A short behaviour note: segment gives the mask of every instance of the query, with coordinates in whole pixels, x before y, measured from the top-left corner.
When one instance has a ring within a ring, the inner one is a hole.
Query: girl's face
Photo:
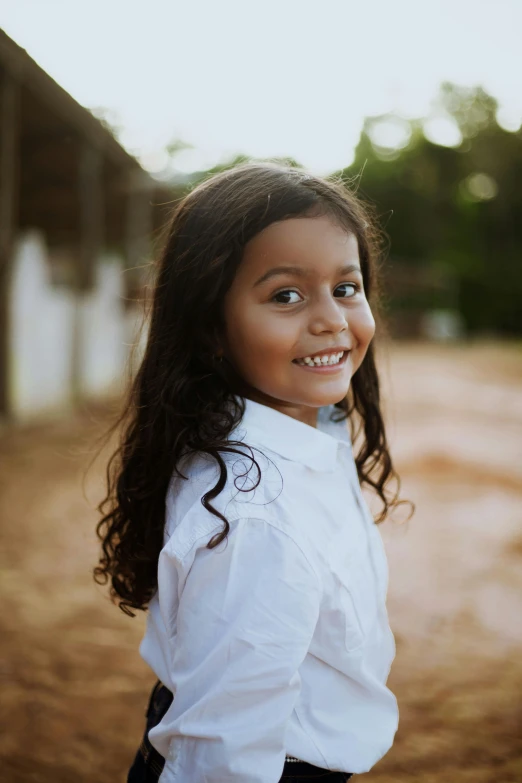
[[[242,261],[225,299],[224,308],[226,330],[223,353],[252,390],[246,396],[315,427],[318,407],[338,402],[347,395],[352,376],[361,364],[375,332],[375,323],[364,290],[356,238],[325,216],[313,218],[293,218],[272,224],[253,238],[246,246]],[[339,363],[317,366],[313,358],[319,355],[337,358],[342,353]]]

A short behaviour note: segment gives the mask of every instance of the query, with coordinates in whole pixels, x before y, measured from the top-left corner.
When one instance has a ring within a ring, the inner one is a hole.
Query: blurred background
[[[390,564],[389,613],[398,648],[389,683],[399,699],[401,722],[394,747],[365,779],[383,783],[395,781],[508,783],[521,780],[522,585],[522,6],[518,0],[405,1],[221,2],[4,0],[0,10],[0,475],[1,702],[0,762],[2,781],[123,782],[143,732],[146,701],[155,678],[137,653],[146,617],[127,618],[90,577],[98,556],[95,504],[103,497],[105,463],[115,443],[113,438],[90,467],[96,441],[107,428],[138,362],[146,331],[140,329],[151,260],[174,201],[211,173],[245,160],[286,160],[322,175],[339,175],[375,207],[388,238],[381,268],[387,329],[376,340],[391,453],[402,481],[401,496],[415,502],[416,514],[406,523],[398,515],[381,526]]]

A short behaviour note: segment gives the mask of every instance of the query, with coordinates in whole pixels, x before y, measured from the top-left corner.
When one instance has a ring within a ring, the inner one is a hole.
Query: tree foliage
[[[434,143],[427,138],[420,120],[410,121],[410,141],[400,150],[381,149],[372,138],[373,125],[390,119],[390,115],[366,119],[357,149],[354,163],[339,174],[348,182],[358,175],[359,195],[375,203],[390,239],[390,252],[387,264],[392,275],[395,262],[444,274],[452,284],[447,286],[447,300],[437,304],[458,307],[470,331],[486,331],[520,335],[522,327],[522,131],[508,132],[499,125],[496,118],[497,104],[482,88],[464,88],[444,83],[435,107],[440,114],[452,119],[460,132],[462,140],[458,146],[449,147]]]

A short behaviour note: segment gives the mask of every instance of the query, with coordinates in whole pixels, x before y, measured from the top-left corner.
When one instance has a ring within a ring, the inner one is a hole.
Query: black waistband
[[[294,780],[301,777],[308,779],[312,779],[317,778],[321,780],[321,783],[344,783],[352,777],[352,773],[347,773],[339,771],[333,771],[322,768],[301,760],[296,760],[290,761],[285,759],[281,781],[284,781],[286,777],[290,777]]]

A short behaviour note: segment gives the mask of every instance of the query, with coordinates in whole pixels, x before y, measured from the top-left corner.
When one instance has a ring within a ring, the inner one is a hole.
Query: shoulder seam
[[[228,520],[229,524],[243,520],[246,521],[251,520],[266,523],[290,540],[297,547],[313,573],[318,583],[319,589],[322,590],[322,580],[316,568],[298,541],[287,532],[276,525],[268,518],[252,516],[238,516]],[[209,530],[202,533],[197,536],[191,541],[190,545],[183,555],[174,551],[173,554],[182,562],[193,547],[196,542],[203,538],[210,538],[223,527],[223,522],[219,519],[214,526]]]

